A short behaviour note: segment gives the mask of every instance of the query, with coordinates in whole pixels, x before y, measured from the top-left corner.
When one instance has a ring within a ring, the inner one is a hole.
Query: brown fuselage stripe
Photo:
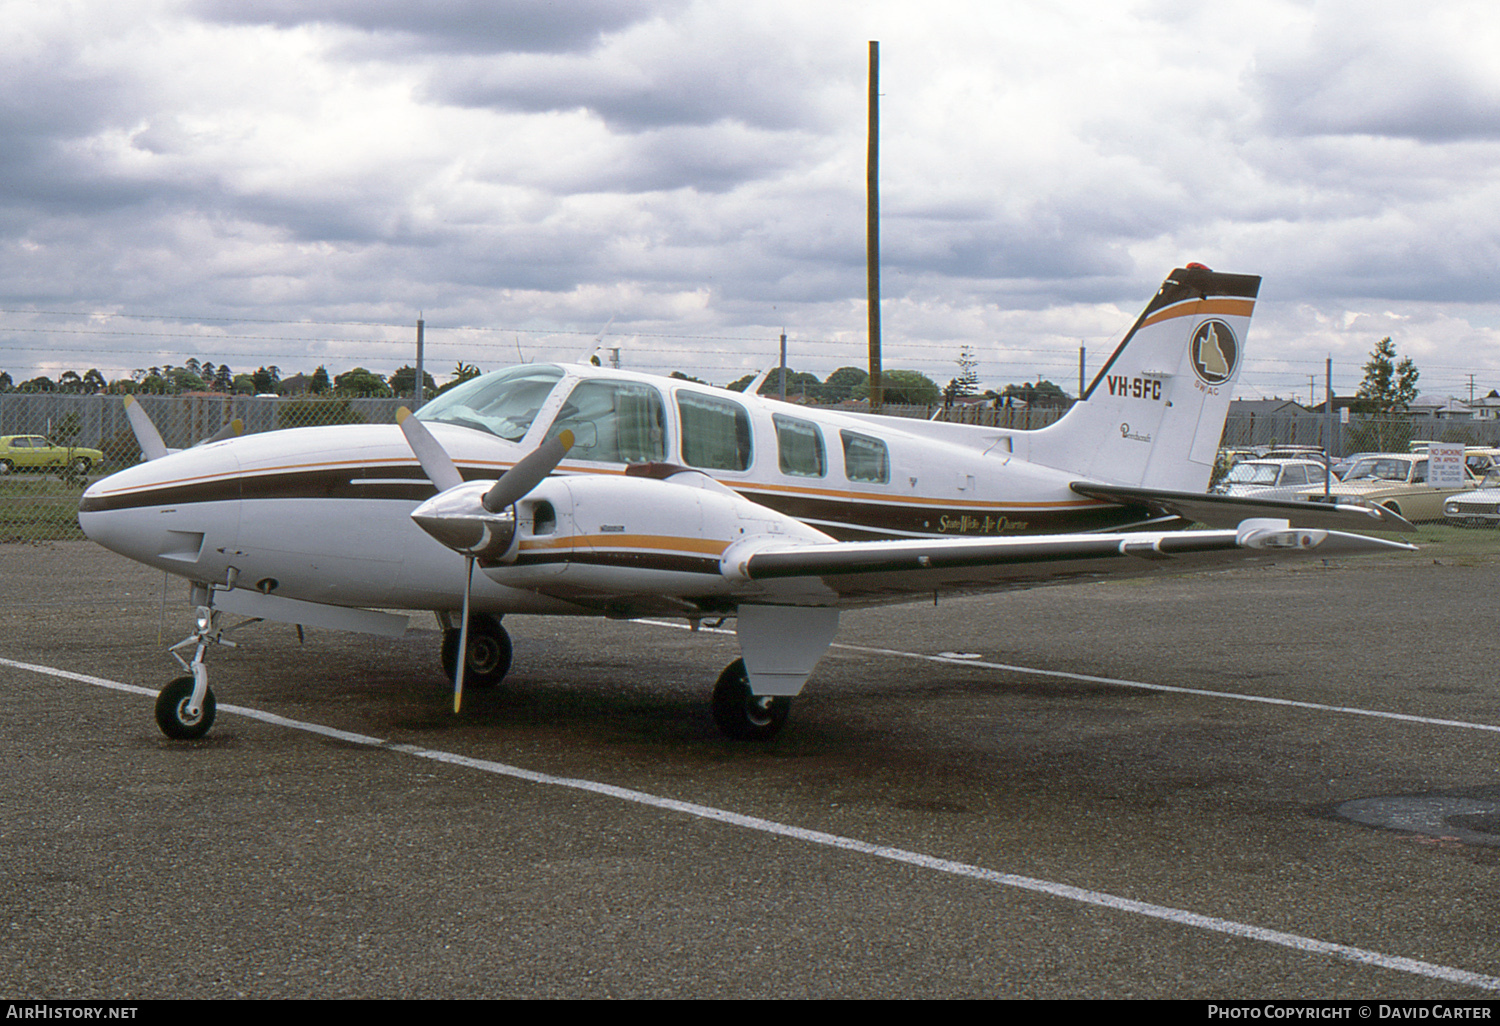
[[[1063,500],[1059,502],[976,505],[974,500],[959,500],[950,505],[926,497],[911,502],[863,493],[800,493],[790,489],[771,491],[748,481],[738,489],[748,500],[801,521],[816,523],[820,529],[840,540],[869,539],[872,534],[943,537],[1006,536],[1106,530],[1138,523],[1151,514],[1144,508],[1114,506],[1091,500]],[[216,502],[306,499],[337,500],[370,499],[422,502],[437,493],[419,466],[398,463],[350,465],[183,481],[157,487],[112,494],[88,494],[79,504],[80,513]],[[490,468],[460,468],[465,480],[490,480],[494,474]]]

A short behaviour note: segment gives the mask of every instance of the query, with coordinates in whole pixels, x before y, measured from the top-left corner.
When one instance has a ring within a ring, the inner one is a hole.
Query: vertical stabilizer
[[[1203,492],[1208,486],[1234,386],[1244,361],[1244,343],[1260,282],[1259,276],[1219,274],[1197,264],[1174,270],[1068,415],[1032,435],[1029,453],[1034,461],[1080,474],[1089,480],[1175,491]]]

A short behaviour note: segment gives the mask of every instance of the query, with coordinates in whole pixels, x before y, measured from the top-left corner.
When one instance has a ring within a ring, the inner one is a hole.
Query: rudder
[[[1030,459],[1075,472],[1090,480],[1168,490],[1202,492],[1208,485],[1235,383],[1244,361],[1244,343],[1261,279],[1257,276],[1216,273],[1198,264],[1174,270],[1072,409],[1058,422],[1032,434]]]

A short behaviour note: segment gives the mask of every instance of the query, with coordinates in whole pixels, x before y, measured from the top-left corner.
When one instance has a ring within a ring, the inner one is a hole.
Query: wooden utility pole
[[[878,129],[878,72],[879,64],[878,41],[869,41],[868,139],[867,162],[867,283],[870,411],[879,412],[883,404],[883,389],[882,385],[879,254]]]

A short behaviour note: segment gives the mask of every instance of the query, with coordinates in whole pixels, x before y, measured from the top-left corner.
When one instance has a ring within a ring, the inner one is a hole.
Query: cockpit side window
[[[575,441],[566,458],[625,464],[659,462],[665,459],[665,423],[664,404],[660,393],[649,385],[607,380],[583,380],[572,390],[546,434],[550,439],[565,429],[573,432]]]
[[[890,464],[888,450],[884,442],[879,439],[842,429],[841,435],[843,446],[846,477],[852,482],[888,483],[890,479]]]
[[[824,477],[826,473],[826,456],[821,432],[816,424],[775,413],[773,417],[778,443],[778,459],[781,472],[788,475],[806,477]]]
[[[415,414],[423,423],[449,423],[487,432],[511,441],[519,441],[526,433],[546,400],[563,375],[561,367],[549,365],[526,365],[476,378],[439,395]]]
[[[753,458],[752,436],[749,417],[746,409],[734,401],[683,390],[677,396],[682,435],[682,458],[687,465],[698,468],[737,471],[748,470]]]

